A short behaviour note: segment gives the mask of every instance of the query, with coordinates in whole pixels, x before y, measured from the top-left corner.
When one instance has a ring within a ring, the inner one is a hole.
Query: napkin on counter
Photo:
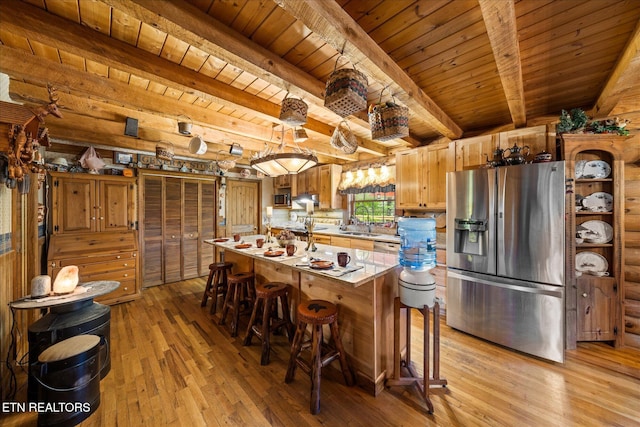
[[[337,266],[339,267],[334,267],[333,269],[327,270],[320,270],[321,273],[326,274],[330,276],[337,277],[356,271],[363,268],[363,266],[353,266],[341,267]]]

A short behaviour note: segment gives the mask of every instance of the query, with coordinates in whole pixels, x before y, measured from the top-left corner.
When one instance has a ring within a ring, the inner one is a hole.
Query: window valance
[[[383,165],[378,167],[370,167],[367,169],[361,169],[343,172],[341,176],[341,180],[338,189],[341,194],[352,194],[395,191],[395,165],[389,166]]]

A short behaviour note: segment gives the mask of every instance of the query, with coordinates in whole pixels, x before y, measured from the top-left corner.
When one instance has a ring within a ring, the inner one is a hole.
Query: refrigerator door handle
[[[536,287],[521,286],[519,285],[507,283],[500,281],[502,278],[496,276],[496,281],[493,281],[481,278],[474,275],[467,275],[458,273],[448,269],[447,275],[453,278],[480,283],[487,285],[523,292],[546,295],[555,297],[562,298],[563,294],[563,288],[549,285],[540,285],[536,284]],[[554,288],[556,289],[549,289]]]

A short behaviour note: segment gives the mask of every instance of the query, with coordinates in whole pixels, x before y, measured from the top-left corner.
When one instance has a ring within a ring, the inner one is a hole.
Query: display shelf
[[[567,259],[566,265],[567,289],[566,297],[567,319],[567,348],[575,348],[577,341],[609,341],[618,346],[623,342],[622,303],[624,276],[623,235],[622,231],[624,222],[623,161],[624,145],[627,137],[608,134],[564,134],[561,141],[564,158],[567,163],[567,177],[568,189],[574,190],[567,197],[567,225],[566,229]],[[611,227],[612,237],[610,241],[603,243],[576,242],[578,227],[588,221],[603,221]],[[576,255],[583,252],[593,252],[605,258],[607,263],[606,275],[600,276],[584,272],[576,274]],[[607,192],[613,197],[611,212],[576,211],[576,198],[585,198],[596,192]],[[606,162],[611,170],[597,175],[603,176],[591,178],[575,177],[576,162],[598,160]]]

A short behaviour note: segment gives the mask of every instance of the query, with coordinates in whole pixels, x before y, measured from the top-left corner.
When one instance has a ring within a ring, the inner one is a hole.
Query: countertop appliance
[[[513,349],[558,362],[564,362],[565,314],[564,306],[565,234],[565,162],[548,162],[454,172],[447,173],[447,324],[452,327]]]

